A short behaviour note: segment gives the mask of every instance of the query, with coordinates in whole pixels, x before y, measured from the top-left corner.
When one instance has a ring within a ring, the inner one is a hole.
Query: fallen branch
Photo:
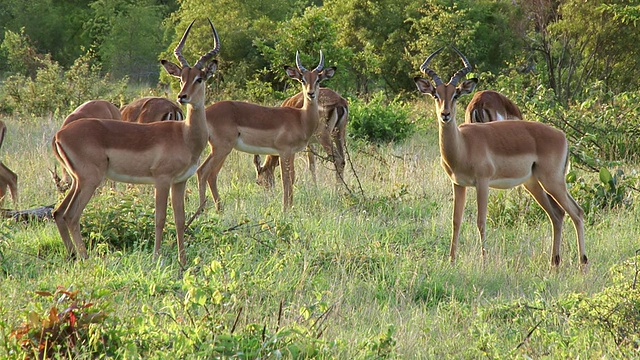
[[[3,218],[12,218],[16,221],[27,222],[37,221],[41,221],[53,219],[52,211],[56,205],[50,205],[26,210],[16,210],[0,209],[0,213]]]

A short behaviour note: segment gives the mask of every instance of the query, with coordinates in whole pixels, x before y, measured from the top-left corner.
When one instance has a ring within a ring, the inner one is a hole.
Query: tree
[[[511,1],[490,1],[486,0],[470,1],[454,1],[430,0],[418,7],[418,16],[408,20],[412,25],[410,31],[417,40],[408,46],[411,52],[414,73],[426,56],[440,47],[453,45],[466,55],[474,66],[476,72],[490,72],[494,74],[507,67],[509,63],[513,61],[517,51],[521,45],[521,39],[523,35],[515,25],[520,18],[517,7],[513,5]],[[457,56],[451,52],[447,52],[434,59],[434,66],[439,69],[441,74],[452,74],[462,66]]]
[[[331,80],[331,88],[344,90],[348,88],[350,83],[349,74],[346,70],[348,60],[352,55],[349,49],[339,47],[336,42],[337,34],[336,24],[326,16],[323,8],[313,6],[307,8],[303,13],[279,24],[275,30],[263,34],[263,38],[255,40],[255,45],[269,65],[269,69],[265,69],[262,80],[271,82],[281,90],[289,84],[288,78],[283,70],[284,65],[295,65],[295,53],[299,50],[302,63],[308,66],[316,66],[319,60],[319,52],[322,50],[326,57],[325,66],[338,66],[338,76]]]
[[[640,64],[640,50],[637,46],[640,36],[637,25],[639,9],[639,0],[598,0],[586,2],[578,0],[553,1],[549,0],[537,0],[531,3],[523,2],[523,9],[534,22],[529,36],[531,49],[542,55],[545,67],[545,76],[549,87],[555,91],[556,97],[562,104],[581,99],[585,96],[589,86],[597,81],[601,81],[606,89],[616,93],[624,91],[630,87],[637,88],[640,82],[629,69],[637,68]]]
[[[295,14],[300,13],[313,1],[305,0],[279,0],[265,1],[243,0],[178,0],[179,9],[172,13],[167,24],[172,42],[163,55],[169,57],[177,43],[176,34],[178,39],[192,20],[199,19],[192,29],[192,33],[189,38],[190,45],[189,50],[185,49],[185,55],[188,59],[203,51],[208,51],[211,45],[211,35],[208,23],[200,20],[205,18],[204,14],[212,20],[220,36],[221,42],[221,51],[218,57],[222,62],[216,76],[225,80],[228,84],[237,83],[240,87],[244,86],[246,80],[252,78],[254,73],[258,70],[269,66],[254,44],[255,39],[264,38],[268,33],[276,31],[279,22],[287,20]]]
[[[159,54],[166,48],[167,44],[164,40],[163,16],[166,12],[166,6],[156,5],[156,0],[144,0],[132,2],[125,0],[98,0],[90,5],[94,10],[94,21],[88,29],[94,34],[98,54],[104,68],[117,78],[127,77],[137,81],[155,82],[158,78],[158,62]]]

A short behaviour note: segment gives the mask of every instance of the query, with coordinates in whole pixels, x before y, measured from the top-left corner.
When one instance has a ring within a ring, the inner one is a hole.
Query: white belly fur
[[[119,182],[137,184],[154,184],[155,182],[154,177],[138,176],[132,176],[125,174],[116,173],[109,169],[106,175],[109,179]],[[174,178],[173,183],[177,183],[185,181],[189,178],[194,175],[198,167],[197,163],[190,167],[183,173]]]

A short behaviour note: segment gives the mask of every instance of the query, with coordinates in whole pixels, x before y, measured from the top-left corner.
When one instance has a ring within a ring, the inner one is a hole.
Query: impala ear
[[[206,71],[205,69],[206,79],[207,79],[211,78],[217,69],[218,65],[218,61],[217,60],[213,60],[207,65],[206,66]]]
[[[478,78],[472,78],[462,82],[457,88],[456,91],[456,96],[460,97],[459,96],[467,94],[473,92],[478,82]]]
[[[333,66],[332,67],[326,68],[321,71],[319,75],[320,75],[320,81],[327,79],[328,79],[334,76],[336,71],[337,67]]]
[[[180,77],[181,75],[181,67],[169,61],[165,60],[161,60],[161,63],[167,72],[171,75],[175,77]]]
[[[294,67],[290,66],[285,66],[284,68],[286,73],[289,77],[300,81],[302,79],[302,75],[298,69]]]
[[[415,83],[418,89],[421,93],[430,95],[435,98],[435,88],[429,80],[417,76],[413,78]]]

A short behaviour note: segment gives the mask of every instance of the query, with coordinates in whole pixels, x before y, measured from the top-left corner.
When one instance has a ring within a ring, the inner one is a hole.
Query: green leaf
[[[611,174],[605,167],[601,167],[600,169],[599,176],[600,180],[603,184],[607,184],[607,185],[611,184],[611,183],[613,179]]]

